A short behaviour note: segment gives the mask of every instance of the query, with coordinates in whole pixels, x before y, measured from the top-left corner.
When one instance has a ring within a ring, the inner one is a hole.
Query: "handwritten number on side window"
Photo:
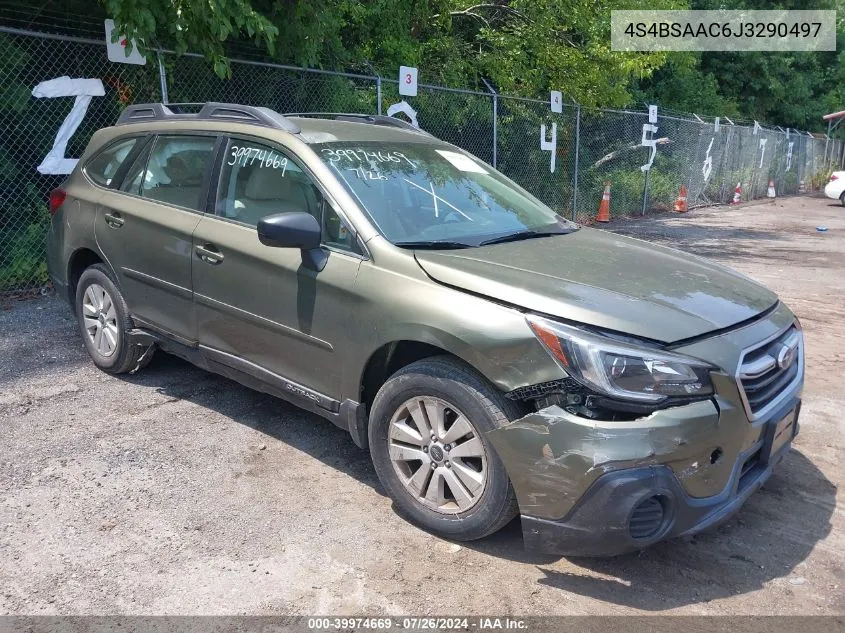
[[[257,164],[262,168],[281,169],[284,177],[288,164],[288,159],[272,150],[262,149],[255,147],[247,147],[232,145],[229,158],[227,164],[231,166],[237,165],[242,166]]]

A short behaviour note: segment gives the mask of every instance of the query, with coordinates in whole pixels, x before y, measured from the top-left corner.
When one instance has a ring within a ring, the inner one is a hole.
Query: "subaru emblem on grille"
[[[796,340],[793,345],[782,345],[777,356],[777,363],[779,368],[784,369],[788,368],[794,360],[797,353],[798,345]]]

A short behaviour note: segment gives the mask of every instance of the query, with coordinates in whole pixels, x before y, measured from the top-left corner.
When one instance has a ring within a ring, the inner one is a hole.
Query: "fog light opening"
[[[711,453],[710,460],[710,465],[714,465],[720,461],[723,455],[723,451],[721,448],[717,448]]]
[[[654,495],[643,500],[636,505],[633,510],[629,522],[629,532],[632,538],[638,540],[642,540],[652,538],[662,531],[665,521],[666,516],[667,500],[663,497],[658,495]]]

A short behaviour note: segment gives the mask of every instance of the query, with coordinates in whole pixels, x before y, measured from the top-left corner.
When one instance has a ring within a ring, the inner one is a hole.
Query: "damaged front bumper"
[[[728,376],[716,376],[716,398],[656,412],[647,417],[629,422],[603,422],[580,418],[554,405],[532,413],[488,434],[507,470],[519,500],[526,549],[562,555],[611,556],[639,549],[666,538],[693,534],[726,520],[770,477],[773,467],[783,458],[797,432],[800,403],[800,384],[783,398],[778,408],[764,419],[750,422],[742,409],[736,385]]]

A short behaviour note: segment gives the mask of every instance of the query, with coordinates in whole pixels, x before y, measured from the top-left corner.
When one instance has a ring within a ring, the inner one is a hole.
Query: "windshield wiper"
[[[576,228],[551,231],[521,231],[490,239],[480,242],[479,246],[530,239],[544,237],[569,234],[579,229]]]
[[[462,242],[443,240],[434,240],[432,241],[413,241],[395,242],[394,245],[405,248],[424,249],[460,249],[473,247],[473,245]]]

